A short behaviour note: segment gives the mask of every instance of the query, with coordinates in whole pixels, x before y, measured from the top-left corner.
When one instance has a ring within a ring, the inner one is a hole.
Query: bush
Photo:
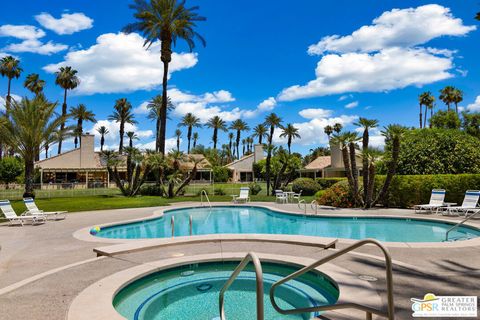
[[[23,163],[18,158],[12,157],[5,157],[0,160],[0,181],[6,184],[11,183],[16,181],[18,177],[22,175],[23,171]]]
[[[219,195],[221,196],[226,195],[226,192],[221,188],[216,188],[215,190],[214,188],[214,193],[215,195]]]
[[[163,194],[161,187],[156,185],[143,185],[140,189],[139,193],[140,195],[149,196],[162,196]]]
[[[321,189],[326,189],[332,186],[336,183],[340,181],[347,179],[345,178],[317,178],[315,181],[320,185]]]
[[[337,207],[348,208],[352,208],[354,205],[354,200],[349,188],[348,181],[344,180],[336,183],[329,188],[320,192],[316,200],[317,200],[318,204],[323,205]]]
[[[258,195],[262,189],[260,185],[257,183],[251,183],[249,184],[250,194],[253,195]]]
[[[308,196],[312,196],[313,195],[321,189],[320,185],[312,179],[310,178],[298,178],[292,182],[292,191],[298,193],[302,190],[302,195]]]
[[[220,166],[216,166],[212,168],[214,182],[227,182],[230,176],[230,171],[228,168]]]

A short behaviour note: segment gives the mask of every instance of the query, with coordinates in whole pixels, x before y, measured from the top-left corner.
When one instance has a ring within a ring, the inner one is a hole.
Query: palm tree
[[[210,118],[206,124],[207,127],[213,129],[213,134],[212,139],[214,146],[213,148],[216,150],[218,139],[218,130],[220,130],[226,132],[227,130],[226,122],[218,116],[213,116],[215,117]]]
[[[245,138],[241,140],[242,144],[242,154],[244,157],[246,150],[246,140]]]
[[[229,142],[228,147],[229,145],[229,151],[230,157],[233,157],[233,152],[234,154],[232,147],[233,140],[234,138],[234,134],[233,132],[229,132],[228,136]]]
[[[378,127],[378,120],[360,117],[358,122],[354,123],[354,125],[363,128],[362,143],[362,169],[363,185],[364,199],[366,203],[368,198],[367,196],[369,184],[369,159],[367,155],[369,148],[369,130]]]
[[[343,128],[343,125],[339,123],[335,123],[333,126],[333,131],[338,134],[340,133]]]
[[[258,124],[257,126],[253,128],[254,134],[253,132],[253,137],[259,138],[258,139],[258,144],[262,144],[262,142],[263,138],[268,136],[267,132],[267,128],[262,124]]]
[[[77,127],[76,126],[73,130],[72,135],[73,133],[74,141],[74,148],[76,149],[78,146],[79,142],[79,138],[81,135],[80,129]]]
[[[119,148],[120,154],[123,150],[123,141],[125,133],[125,123],[133,124],[138,123],[134,120],[134,116],[132,112],[132,107],[130,103],[126,98],[122,98],[117,100],[114,106],[114,110],[113,114],[108,117],[109,120],[119,122],[119,138],[120,136]]]
[[[168,96],[167,91],[169,63],[171,62],[172,50],[172,45],[176,45],[177,39],[183,39],[187,44],[191,52],[195,46],[195,39],[199,39],[201,43],[205,46],[206,42],[195,30],[197,21],[204,21],[207,19],[197,14],[198,6],[189,8],[185,7],[185,1],[169,0],[135,0],[133,5],[129,5],[131,9],[135,10],[134,16],[137,21],[126,26],[123,30],[125,33],[137,32],[141,33],[145,39],[144,45],[149,47],[158,41],[161,43],[161,60],[163,64],[162,97],[162,102],[160,116],[159,152],[165,153],[166,124],[167,104],[167,100]]]
[[[433,109],[433,105],[435,100],[435,97],[431,94],[432,93],[428,91],[421,94],[420,94],[418,98],[420,107],[420,128],[422,128],[422,106],[425,106],[425,110],[423,123],[423,127],[426,127],[427,114],[427,110],[429,109]]]
[[[270,130],[268,137],[267,153],[266,164],[266,169],[265,173],[266,175],[267,191],[267,195],[269,195],[270,185],[271,164],[272,150],[272,145],[275,127],[281,127],[281,125],[282,119],[278,117],[275,113],[270,113],[266,118],[264,124],[268,129],[269,126]],[[273,190],[272,190],[272,196],[273,194]]]
[[[73,119],[77,120],[77,132],[78,136],[80,139],[80,146],[81,144],[81,137],[83,133],[83,122],[95,122],[95,115],[92,111],[88,110],[86,106],[84,104],[80,104],[76,107],[74,107],[70,108],[70,114]]]
[[[104,126],[102,126],[98,128],[97,131],[101,136],[100,142],[101,148],[100,150],[103,152],[103,148],[105,143],[105,134],[106,136],[109,132],[109,130]]]
[[[61,124],[65,121],[64,117],[56,115],[55,111],[56,103],[49,102],[43,97],[39,97],[32,99],[24,98],[19,102],[13,101],[10,110],[10,121],[4,121],[0,122],[0,135],[4,138],[8,145],[12,147],[16,153],[20,155],[23,159],[25,164],[25,188],[24,197],[34,197],[33,181],[35,172],[34,165],[35,158],[38,150],[44,147],[47,138],[56,132]]]
[[[11,104],[11,80],[14,78],[18,79],[23,71],[23,70],[20,66],[20,61],[12,56],[4,56],[0,61],[0,73],[2,77],[8,77],[8,85],[6,101],[6,115],[9,116],[9,111]]]
[[[248,137],[247,140],[248,148],[247,148],[249,153],[253,152],[253,146],[254,140],[252,136]]]
[[[332,126],[330,125],[328,125],[324,127],[324,132],[328,137],[329,142],[331,137],[331,136],[333,132],[334,131]]]
[[[126,134],[126,135],[129,139],[129,147],[132,148],[133,148],[133,140],[137,140],[139,139],[135,132],[132,131],[128,131]]]
[[[446,86],[446,87],[440,90],[440,94],[439,99],[443,101],[447,106],[447,110],[450,111],[450,104],[454,102],[453,99],[455,88],[452,86]]]
[[[249,125],[248,127],[247,123],[240,119],[238,119],[231,123],[230,128],[232,130],[236,130],[236,145],[235,143],[236,149],[236,154],[237,158],[240,158],[239,148],[241,140],[241,132],[250,130]]]
[[[62,106],[62,116],[66,121],[67,111],[67,94],[68,90],[72,90],[76,88],[80,83],[80,81],[76,74],[77,74],[77,70],[72,69],[72,67],[68,66],[66,67],[60,67],[59,71],[55,72],[56,76],[55,84],[59,85],[60,87],[64,89],[64,98]],[[62,153],[61,152],[62,146],[62,140],[59,140],[58,145],[58,154]],[[62,122],[60,130],[64,130],[66,124]]]
[[[24,83],[24,87],[36,95],[36,96],[42,92],[45,86],[45,81],[39,78],[39,74],[33,73],[27,76]]]
[[[158,95],[148,102],[147,108],[149,111],[147,118],[156,121],[156,143],[155,150],[159,153],[160,143],[160,128],[161,124],[162,104],[162,95]],[[167,100],[167,119],[168,117],[168,112],[174,108],[173,104],[169,97]]]
[[[463,92],[460,90],[456,88],[455,87],[452,93],[452,101],[455,105],[455,109],[457,114],[458,114],[458,104],[462,102],[463,100]]]
[[[351,139],[351,133],[347,132],[342,133],[337,133],[332,136],[332,143],[339,146],[342,153],[342,159],[344,164],[345,174],[347,178],[349,184],[353,191],[354,181],[350,159],[348,147]]]
[[[193,147],[195,150],[197,142],[199,138],[199,136],[198,132],[194,132],[193,135]]]
[[[291,146],[292,140],[297,138],[301,138],[300,134],[298,133],[299,131],[299,129],[294,126],[295,125],[289,123],[284,127],[282,128],[282,132],[280,136],[282,138],[287,138],[287,143],[289,155],[291,154]]]
[[[480,20],[480,13],[479,11],[476,15],[475,19],[478,20]]]
[[[191,113],[187,113],[182,119],[180,123],[177,125],[180,127],[186,127],[187,129],[187,137],[188,143],[187,154],[190,154],[190,144],[192,136],[192,130],[194,127],[199,128],[203,126],[200,123],[200,119]]]
[[[182,133],[180,129],[176,129],[175,132],[176,140],[177,152],[180,152],[180,141]]]

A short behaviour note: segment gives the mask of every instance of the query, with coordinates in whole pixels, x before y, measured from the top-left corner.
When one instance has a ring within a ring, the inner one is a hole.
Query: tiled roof
[[[331,156],[321,156],[319,157],[318,157],[307,165],[306,164],[305,169],[310,170],[321,170],[331,165]]]

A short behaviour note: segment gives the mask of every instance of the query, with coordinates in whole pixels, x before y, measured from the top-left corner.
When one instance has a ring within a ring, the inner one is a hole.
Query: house
[[[262,145],[254,145],[254,153],[244,156],[239,159],[232,162],[226,165],[225,167],[232,171],[232,182],[247,182],[254,181],[255,178],[254,175],[253,165],[266,157],[264,155],[264,150]]]
[[[212,174],[212,166],[210,162],[206,159],[204,155],[200,154],[188,154],[184,160],[179,161],[180,165],[180,169],[188,172],[189,174],[193,169],[196,161],[197,163],[197,171],[196,175],[193,179],[193,181],[202,182],[211,182],[213,177]]]
[[[325,177],[325,169],[331,166],[331,156],[319,156],[311,162],[304,167],[304,168],[299,170],[300,177],[307,177],[315,179],[317,178],[321,178]]]

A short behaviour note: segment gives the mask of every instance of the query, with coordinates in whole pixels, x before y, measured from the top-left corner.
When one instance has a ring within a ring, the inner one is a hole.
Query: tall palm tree
[[[452,93],[452,101],[455,105],[455,109],[457,114],[458,114],[458,104],[462,102],[463,100],[463,93],[460,89],[454,88],[454,89]]]
[[[420,128],[425,127],[426,127],[427,110],[431,107],[430,106],[434,104],[435,99],[429,90],[425,92],[421,93],[418,98],[420,109],[419,117],[420,123]],[[425,110],[423,124],[422,126],[422,106],[425,106]]]
[[[128,131],[126,134],[126,135],[129,139],[129,147],[132,148],[133,148],[133,140],[137,140],[139,139],[138,135],[134,132],[132,131]]]
[[[81,133],[79,128],[78,127],[74,127],[76,128],[73,128],[72,134],[74,138],[74,148],[76,149],[78,147],[79,141],[79,137],[81,137]]]
[[[35,73],[32,73],[27,76],[24,82],[24,87],[26,88],[37,96],[39,94],[44,91],[43,90],[46,82],[44,80],[40,79],[39,75]]]
[[[8,85],[6,101],[6,113],[8,117],[11,102],[11,82],[13,78],[18,79],[23,71],[23,70],[20,66],[20,61],[12,56],[4,56],[0,61],[0,73],[2,77],[8,77]]]
[[[13,101],[10,110],[10,121],[4,121],[0,122],[0,134],[6,140],[7,144],[13,148],[15,152],[23,158],[25,165],[25,188],[24,197],[30,197],[34,196],[33,182],[35,170],[34,169],[34,163],[37,151],[44,147],[47,138],[56,132],[61,124],[65,119],[61,116],[57,116],[55,112],[56,103],[48,102],[44,97],[31,99],[25,98],[18,102]]]
[[[187,137],[188,143],[187,154],[190,154],[190,146],[192,135],[192,130],[194,127],[198,128],[202,127],[201,122],[200,124],[200,119],[191,113],[187,113],[182,119],[180,123],[177,125],[180,127],[186,127],[187,129]]]
[[[343,127],[344,126],[340,123],[335,123],[333,126],[333,131],[338,134],[342,131]]]
[[[342,158],[344,166],[345,172],[349,185],[353,192],[354,181],[350,159],[348,147],[352,137],[350,132],[346,132],[342,133],[337,133],[332,136],[332,143],[339,146],[342,153]]]
[[[268,136],[267,131],[267,129],[263,124],[259,124],[253,128],[253,137],[259,138],[258,139],[258,144],[262,144],[262,142],[263,138]]]
[[[104,126],[102,126],[98,128],[97,131],[101,136],[100,143],[101,148],[100,149],[103,153],[103,149],[105,142],[105,134],[106,136],[109,132],[109,130]]]
[[[156,137],[155,150],[159,153],[160,143],[160,129],[161,125],[162,107],[162,95],[157,95],[148,102],[147,109],[149,110],[147,118],[156,122]],[[169,97],[167,100],[167,112],[166,116],[168,120],[168,112],[174,108],[173,103]]]
[[[267,191],[267,195],[271,194],[270,193],[270,181],[271,169],[272,145],[273,141],[274,131],[276,127],[281,127],[281,125],[282,119],[278,117],[275,113],[270,113],[266,118],[264,124],[267,128],[271,128],[269,130],[267,150],[266,167],[265,176],[266,174]],[[272,190],[272,196],[274,191],[275,190]]]
[[[248,137],[247,140],[248,148],[247,148],[249,153],[253,152],[253,146],[254,140],[252,136]]]
[[[130,102],[125,98],[117,99],[114,106],[114,110],[113,114],[108,117],[109,120],[119,122],[119,136],[120,138],[119,147],[120,154],[123,150],[123,141],[125,133],[125,124],[134,124],[138,123],[134,120],[134,116],[132,112],[132,106]]]
[[[214,146],[213,146],[215,150],[216,150],[218,139],[218,130],[224,131],[224,132],[228,131],[227,129],[226,122],[218,116],[213,116],[215,117],[210,118],[206,124],[207,127],[213,129],[213,134],[212,139]]]
[[[195,150],[197,142],[199,138],[199,136],[198,132],[194,132],[193,135],[193,147]]]
[[[77,120],[77,133],[80,140],[80,146],[81,144],[81,137],[83,133],[83,123],[86,122],[95,122],[95,115],[92,111],[88,110],[86,106],[84,104],[80,104],[76,107],[74,107],[70,108],[70,115],[73,119]]]
[[[236,145],[235,143],[236,149],[236,154],[237,158],[240,158],[239,148],[241,140],[241,132],[250,130],[250,129],[247,123],[240,119],[238,119],[231,123],[231,124],[229,128],[236,131]]]
[[[291,154],[291,144],[293,139],[301,138],[300,134],[298,133],[299,131],[299,129],[294,126],[295,125],[289,123],[286,126],[282,128],[282,132],[280,135],[281,138],[287,138],[287,143],[289,155]]]
[[[244,157],[246,150],[246,140],[245,138],[241,140],[242,144],[242,154]]]
[[[172,50],[172,45],[175,46],[178,39],[183,39],[187,44],[191,52],[195,46],[195,39],[197,39],[205,46],[206,42],[195,30],[197,26],[195,22],[207,20],[196,12],[200,8],[196,6],[189,8],[185,7],[185,0],[181,1],[175,0],[135,0],[133,5],[129,5],[131,9],[135,10],[134,16],[137,21],[126,26],[123,30],[125,33],[137,32],[141,33],[145,39],[144,45],[149,47],[158,41],[161,43],[161,60],[163,64],[162,95],[162,104],[160,116],[159,152],[165,153],[166,124],[167,104],[167,100],[168,96],[167,91],[169,63],[171,62]]]
[[[447,110],[450,111],[450,104],[454,102],[453,99],[455,88],[452,86],[447,86],[440,90],[440,94],[439,99],[443,101],[447,106]]]
[[[331,137],[331,136],[333,132],[334,131],[332,126],[330,125],[328,125],[324,127],[324,132],[328,137],[329,142]]]
[[[76,88],[80,84],[80,80],[77,76],[78,71],[73,69],[69,66],[64,67],[60,67],[59,71],[55,72],[56,76],[55,84],[59,85],[60,87],[64,89],[64,98],[62,106],[62,115],[66,122],[67,110],[67,94],[68,90],[72,90]],[[58,154],[62,153],[61,152],[62,146],[62,140],[59,140],[58,145]],[[66,124],[62,122],[60,130],[64,130]]]
[[[358,122],[354,123],[357,127],[363,128],[362,143],[362,171],[363,185],[364,199],[368,199],[367,195],[368,191],[369,183],[369,158],[367,154],[369,149],[369,130],[378,127],[378,120],[360,117]]]
[[[233,157],[234,151],[233,153],[232,145],[234,137],[234,133],[233,132],[229,132],[228,136],[229,142],[228,147],[229,145],[229,153],[230,157]],[[231,158],[230,160],[232,160]]]
[[[176,140],[177,152],[180,152],[180,140],[182,135],[182,131],[180,129],[176,129],[175,132]]]

